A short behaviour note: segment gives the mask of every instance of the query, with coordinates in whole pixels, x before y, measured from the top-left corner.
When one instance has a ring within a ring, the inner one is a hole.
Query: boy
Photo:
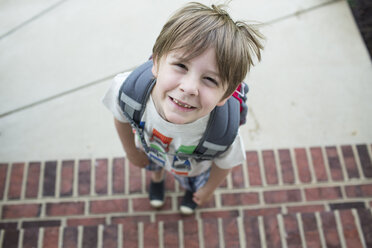
[[[219,6],[208,7],[198,3],[189,3],[174,14],[164,26],[153,48],[153,64],[151,71],[156,82],[152,89],[141,119],[145,142],[159,152],[146,154],[139,140],[135,138],[130,124],[120,105],[119,93],[121,86],[128,76],[128,73],[116,76],[113,84],[103,99],[104,104],[112,111],[115,117],[115,125],[127,157],[132,164],[140,168],[145,168],[152,171],[149,195],[151,207],[160,208],[164,202],[164,186],[165,170],[171,173],[186,190],[180,209],[182,214],[193,214],[196,207],[205,203],[211,198],[215,190],[226,177],[233,167],[242,163],[246,157],[244,148],[239,132],[233,142],[227,150],[215,158],[208,160],[200,160],[192,157],[186,158],[176,154],[192,152],[198,144],[205,131],[211,113],[216,106],[223,106],[245,77],[250,67],[253,63],[253,54],[260,60],[263,47],[260,42],[261,34],[251,26],[241,22],[234,22],[226,12]]]

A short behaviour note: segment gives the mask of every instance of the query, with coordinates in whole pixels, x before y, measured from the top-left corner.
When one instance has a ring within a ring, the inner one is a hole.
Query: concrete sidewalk
[[[108,3],[100,1],[50,1],[40,0],[29,3],[20,0],[0,3],[0,162],[121,156],[123,152],[112,123],[112,115],[100,104],[100,99],[116,73],[130,69],[147,59],[155,39],[163,24],[172,12],[187,1],[159,1],[155,3],[143,1],[129,2],[116,0]],[[268,24],[262,29],[267,39],[262,63],[252,69],[247,81],[250,85],[249,103],[250,107],[248,122],[242,129],[247,149],[253,149],[326,145],[367,143],[372,140],[372,103],[372,68],[371,63],[346,1],[305,0],[259,1],[241,1],[230,3],[230,11],[233,18],[255,20]]]

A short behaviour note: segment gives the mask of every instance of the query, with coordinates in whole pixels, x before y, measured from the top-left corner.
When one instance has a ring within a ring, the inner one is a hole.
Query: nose
[[[196,77],[191,75],[187,75],[182,78],[180,85],[180,90],[189,95],[196,96],[197,96],[199,91],[198,87],[199,83],[197,78]]]

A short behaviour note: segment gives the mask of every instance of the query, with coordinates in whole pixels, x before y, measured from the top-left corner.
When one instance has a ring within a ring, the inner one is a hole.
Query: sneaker
[[[160,182],[155,182],[151,181],[150,186],[149,193],[150,205],[155,208],[159,208],[163,206],[164,204],[164,190],[165,192],[164,185],[164,180]]]
[[[194,213],[197,206],[197,205],[193,200],[193,196],[194,192],[187,190],[183,198],[180,208],[181,213],[185,215],[189,215]]]

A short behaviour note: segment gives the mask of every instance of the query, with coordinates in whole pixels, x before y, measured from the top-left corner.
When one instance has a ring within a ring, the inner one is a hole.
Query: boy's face
[[[152,70],[153,74],[157,79],[157,81],[151,94],[156,108],[159,114],[167,121],[176,124],[183,124],[190,123],[208,114],[217,106],[222,106],[228,98],[222,99],[226,89],[223,85],[218,73],[218,68],[216,63],[215,50],[210,48],[200,55],[188,61],[182,59],[183,55],[182,51],[172,51],[162,57],[157,65],[155,58]]]

